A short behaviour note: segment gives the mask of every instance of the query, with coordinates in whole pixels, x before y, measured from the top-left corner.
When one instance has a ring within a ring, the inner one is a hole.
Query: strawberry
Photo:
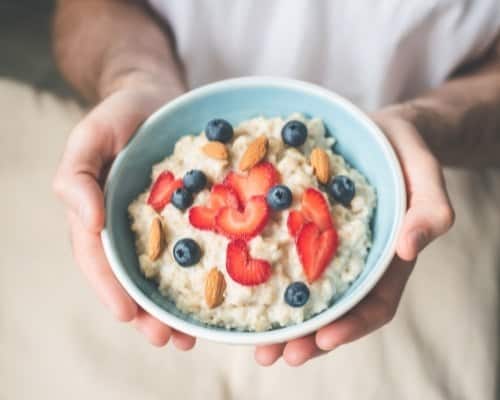
[[[332,259],[338,246],[338,238],[336,230],[332,228],[322,231],[313,223],[307,223],[301,230],[298,235],[296,243],[297,251],[303,267],[303,270],[310,284],[320,277]]]
[[[152,187],[147,202],[156,212],[161,212],[165,206],[169,203],[172,195],[175,190],[183,186],[182,179],[175,179],[174,175],[169,171],[163,171],[157,178]]]
[[[265,196],[270,188],[280,182],[280,177],[278,172],[272,164],[268,162],[261,162],[250,169],[247,175],[242,175],[233,171],[228,174],[224,180],[224,184],[234,189],[238,196],[242,204],[246,204],[253,196]]]
[[[291,236],[295,237],[299,232],[302,227],[306,221],[303,215],[300,211],[296,210],[292,210],[289,214],[287,221],[287,224],[288,230]]]
[[[301,202],[302,206],[301,211],[306,220],[313,222],[318,226],[321,231],[329,229],[333,227],[333,223],[328,204],[322,193],[317,190],[312,188],[307,188],[303,194]]]
[[[248,240],[262,231],[269,217],[269,207],[264,196],[253,196],[247,203],[245,207],[242,211],[231,207],[223,207],[217,214],[215,218],[215,223],[217,231],[231,239],[239,239]]]
[[[225,206],[239,209],[239,201],[234,191],[230,188],[221,184],[215,184],[212,188],[207,206],[194,206],[189,211],[189,220],[192,226],[202,230],[215,230],[215,217],[220,209]]]
[[[250,286],[261,284],[267,281],[271,275],[271,266],[267,261],[260,259],[255,259],[251,258],[246,242],[242,240],[234,240],[229,243],[227,247],[226,258],[226,268],[229,275],[234,281],[241,284],[241,285]]]

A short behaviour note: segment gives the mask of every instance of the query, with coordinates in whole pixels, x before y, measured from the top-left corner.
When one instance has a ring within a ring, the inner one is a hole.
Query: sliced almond
[[[226,282],[223,274],[215,267],[209,271],[205,283],[205,301],[209,308],[214,308],[220,305],[224,299],[224,295],[226,287]]]
[[[251,168],[261,161],[266,155],[268,146],[268,140],[266,136],[262,135],[257,138],[251,142],[242,157],[239,164],[239,168],[241,171],[245,171]]]
[[[315,174],[319,182],[325,184],[328,182],[330,174],[330,167],[329,158],[327,154],[323,149],[317,147],[312,150],[310,157],[310,162],[313,168]]]
[[[210,141],[202,147],[203,152],[208,156],[214,159],[221,160],[226,160],[228,159],[229,155],[228,151],[226,147],[223,143],[216,141]]]
[[[165,234],[163,229],[162,222],[160,217],[155,217],[152,222],[150,227],[148,249],[148,256],[151,261],[154,261],[158,259],[163,251],[165,246]]]

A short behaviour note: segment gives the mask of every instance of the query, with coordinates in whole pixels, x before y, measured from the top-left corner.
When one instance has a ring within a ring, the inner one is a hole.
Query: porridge
[[[172,154],[153,167],[151,186],[129,205],[131,227],[136,236],[136,248],[142,273],[148,278],[156,280],[162,293],[173,301],[180,310],[207,324],[242,330],[261,331],[302,322],[325,309],[350,286],[363,269],[371,242],[370,222],[376,203],[375,190],[358,171],[348,165],[342,157],[331,150],[336,139],[327,136],[322,121],[293,114],[288,119],[259,117],[242,122],[234,128],[226,121],[219,119],[211,120],[202,134],[179,138]]]

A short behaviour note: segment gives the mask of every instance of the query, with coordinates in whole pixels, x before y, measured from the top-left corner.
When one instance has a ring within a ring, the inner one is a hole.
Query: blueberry
[[[291,120],[284,125],[281,132],[282,138],[285,143],[291,146],[297,147],[302,145],[306,140],[308,132],[307,131],[307,127],[302,122],[295,120]]]
[[[233,136],[233,128],[230,123],[222,119],[219,118],[209,121],[206,127],[205,132],[207,139],[211,141],[217,141],[225,143],[229,142]]]
[[[188,238],[183,238],[175,243],[173,251],[173,255],[178,264],[184,267],[188,267],[198,263],[201,257],[201,250],[197,242],[192,239]]]
[[[291,205],[292,201],[292,192],[287,186],[283,185],[276,185],[269,190],[266,197],[267,202],[270,207],[275,210],[283,210],[287,208]]]
[[[355,195],[355,184],[351,179],[343,175],[339,175],[334,177],[328,185],[328,192],[333,198],[335,200],[345,206],[349,206],[351,201]]]
[[[191,170],[186,173],[183,178],[183,184],[186,189],[193,193],[199,192],[204,189],[207,183],[207,179],[205,174],[202,171],[194,169],[196,170]]]
[[[284,298],[287,304],[293,307],[300,307],[304,306],[307,302],[309,298],[310,293],[309,289],[305,283],[299,281],[298,282],[294,282],[289,285],[285,291]]]
[[[186,189],[186,188],[183,187],[181,188],[176,189],[172,195],[171,201],[173,205],[177,208],[181,210],[184,210],[192,205],[193,201],[193,196],[191,192]]]

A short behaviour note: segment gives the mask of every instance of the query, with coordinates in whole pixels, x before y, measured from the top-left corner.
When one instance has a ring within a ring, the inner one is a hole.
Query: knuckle
[[[435,209],[435,217],[436,221],[440,228],[440,230],[444,232],[448,230],[453,226],[455,219],[455,213],[452,207],[448,203],[440,206]]]
[[[53,178],[52,183],[52,189],[55,194],[60,198],[63,196],[64,190],[65,184],[64,186],[63,180],[60,175],[61,174],[58,174]]]
[[[380,319],[383,324],[386,324],[390,322],[394,318],[396,311],[396,307],[386,301],[380,301],[379,310]]]

